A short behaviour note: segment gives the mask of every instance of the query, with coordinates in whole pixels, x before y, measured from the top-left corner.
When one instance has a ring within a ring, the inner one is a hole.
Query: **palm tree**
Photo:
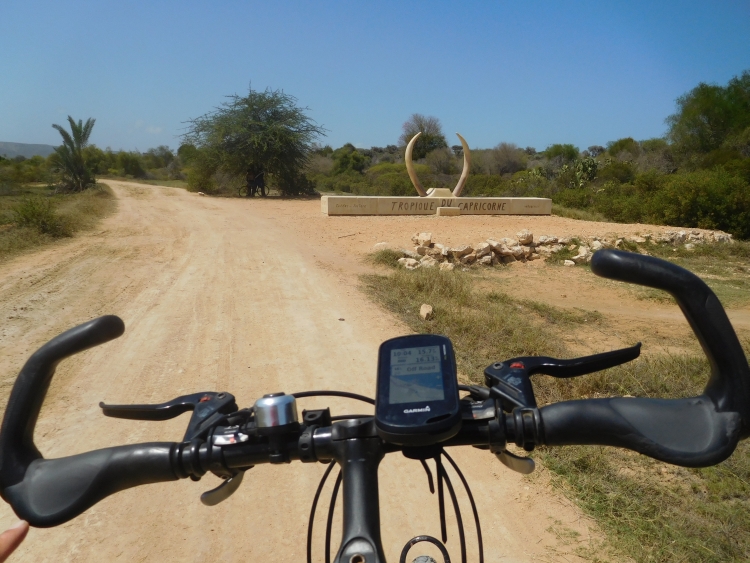
[[[67,116],[72,132],[68,133],[62,126],[55,124],[51,125],[62,135],[63,145],[56,148],[56,164],[62,176],[61,181],[62,189],[66,191],[79,192],[95,184],[95,179],[92,171],[88,168],[83,155],[83,151],[88,144],[88,140],[96,120],[90,117],[84,125],[81,119],[76,123],[71,116]]]

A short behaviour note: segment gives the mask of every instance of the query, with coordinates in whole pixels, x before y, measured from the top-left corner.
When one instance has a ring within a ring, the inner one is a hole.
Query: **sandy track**
[[[350,277],[330,266],[337,252],[328,242],[300,234],[314,232],[317,222],[295,228],[278,205],[201,197],[178,190],[109,181],[119,199],[119,212],[103,222],[100,230],[3,264],[0,268],[0,381],[3,405],[13,380],[28,354],[57,333],[103,313],[122,316],[128,329],[122,338],[64,362],[55,377],[37,428],[37,445],[50,458],[118,444],[182,438],[188,415],[163,423],[120,421],[100,416],[98,401],[113,403],[160,402],[184,393],[208,390],[230,390],[244,407],[266,392],[333,388],[373,395],[377,347],[382,340],[408,331],[359,294]],[[210,474],[197,484],[189,480],[138,488],[111,496],[74,521],[54,529],[33,531],[12,561],[304,561],[306,524],[311,501],[324,465],[295,463],[289,466],[259,466],[250,471],[238,492],[223,504],[209,509],[199,502],[199,495],[219,482]],[[547,485],[543,474],[534,480],[519,478],[483,451],[464,449],[452,452],[472,485],[482,520],[487,561],[578,561],[556,533],[563,527],[577,531],[584,543],[591,537],[590,523]],[[403,543],[420,532],[438,535],[437,502],[428,492],[421,465],[392,454],[381,466],[381,512],[385,550],[390,561],[397,561]],[[309,408],[330,405],[335,413],[367,412],[367,406],[347,401],[306,399],[299,406]],[[324,517],[320,515],[316,529],[315,560],[321,560]],[[449,550],[458,559],[456,528],[449,527]],[[10,524],[15,516],[3,503],[0,523]],[[467,502],[461,502],[465,521],[471,515]]]

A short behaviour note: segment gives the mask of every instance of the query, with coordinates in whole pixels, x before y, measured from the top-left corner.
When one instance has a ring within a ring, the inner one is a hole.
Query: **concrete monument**
[[[426,215],[453,216],[463,214],[475,214],[498,215],[508,214],[519,215],[551,215],[551,200],[546,198],[492,197],[459,197],[468,178],[471,162],[469,147],[462,136],[456,132],[463,148],[463,169],[457,184],[452,191],[446,188],[435,188],[424,190],[413,166],[412,155],[414,145],[421,132],[411,139],[406,148],[405,155],[405,164],[411,181],[419,197],[357,196],[322,196],[321,201],[321,211],[328,215]]]

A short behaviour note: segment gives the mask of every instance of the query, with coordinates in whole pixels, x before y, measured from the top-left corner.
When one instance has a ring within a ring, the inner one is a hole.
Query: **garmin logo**
[[[406,409],[404,410],[404,414],[418,413],[425,412],[430,412],[430,408],[431,407],[427,406],[423,408]]]

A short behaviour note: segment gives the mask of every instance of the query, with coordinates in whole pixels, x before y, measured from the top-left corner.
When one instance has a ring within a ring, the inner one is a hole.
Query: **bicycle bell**
[[[298,423],[298,419],[296,403],[294,396],[283,393],[273,393],[265,395],[256,401],[254,407],[256,427],[259,429],[266,428],[284,427]]]

